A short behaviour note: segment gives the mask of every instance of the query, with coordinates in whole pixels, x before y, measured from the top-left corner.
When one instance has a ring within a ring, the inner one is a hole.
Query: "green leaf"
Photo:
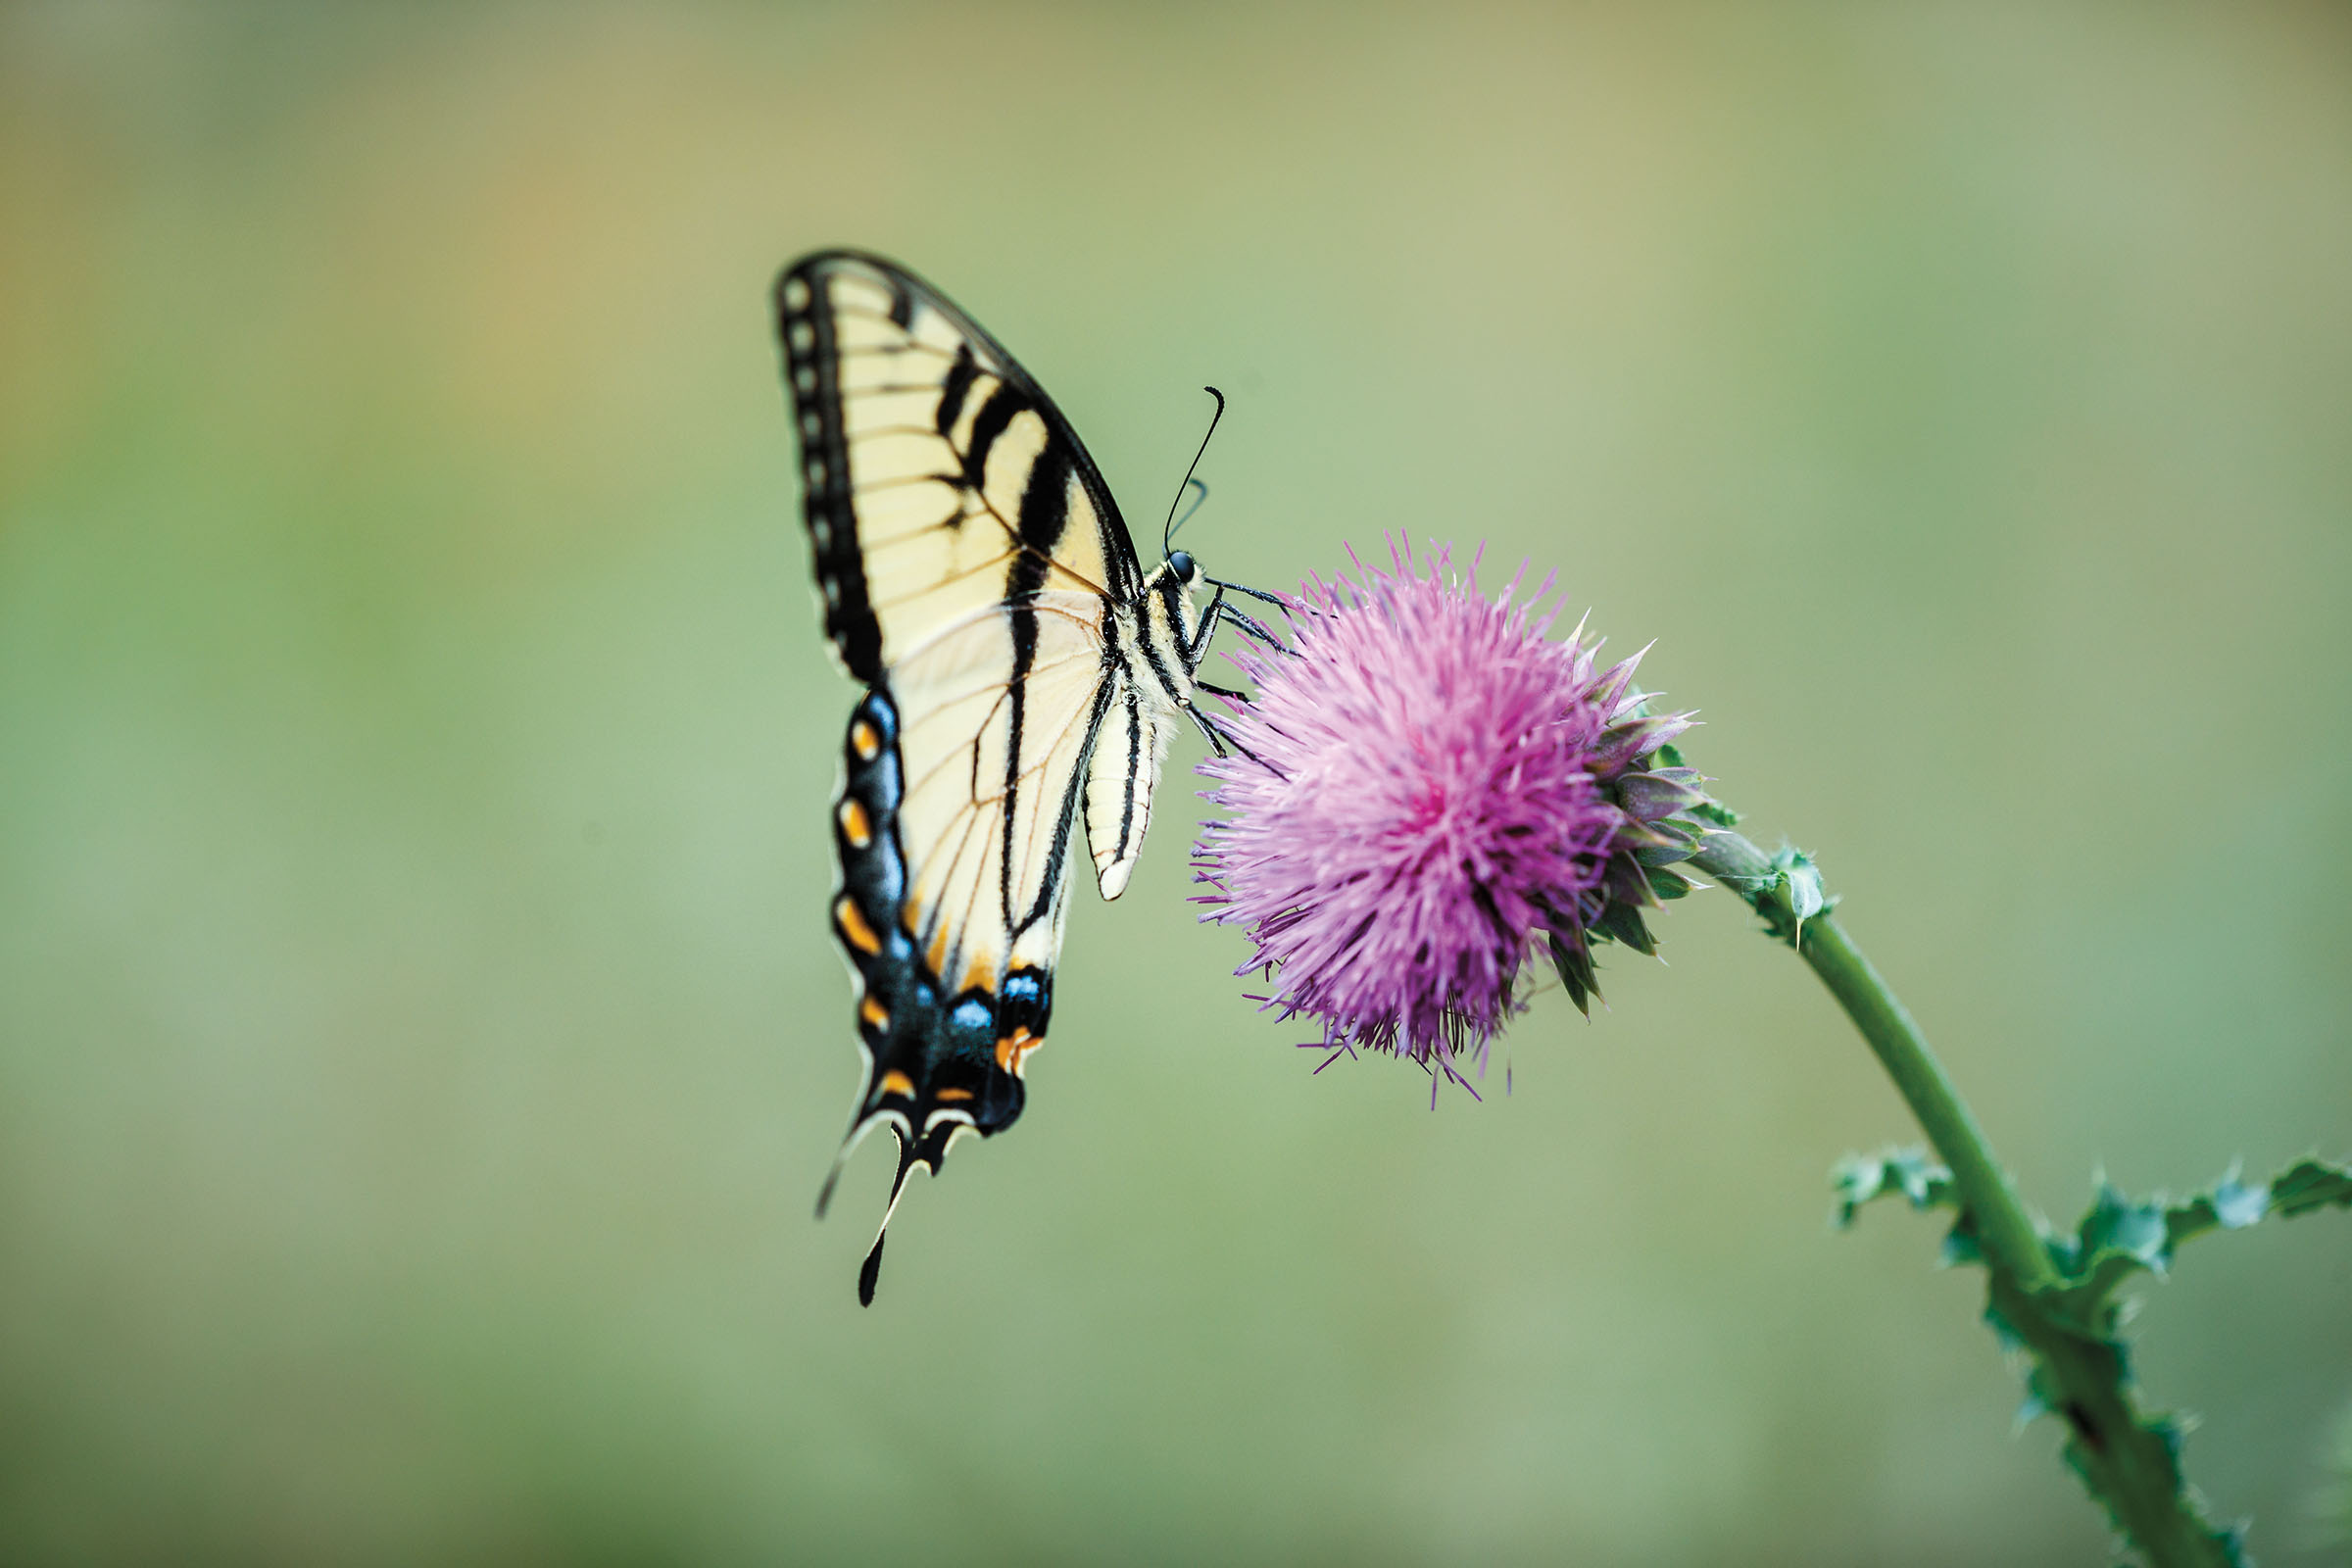
[[[1963,1212],[1946,1235],[1939,1248],[1938,1265],[1949,1268],[1985,1264],[1985,1258],[1967,1214]]]
[[[1791,847],[1785,847],[1769,858],[1764,875],[1727,875],[1711,866],[1707,869],[1752,904],[1770,935],[1793,947],[1799,942],[1804,922],[1833,907],[1837,901],[1827,896],[1819,870],[1807,855]]]
[[[1812,918],[1826,907],[1823,882],[1818,870],[1807,858],[1797,853],[1784,869],[1784,890],[1790,911],[1799,922]]]
[[[2094,1202],[2078,1227],[2076,1250],[2081,1269],[2095,1267],[2106,1256],[2119,1256],[2152,1272],[2162,1273],[2169,1262],[2171,1241],[2165,1208],[2156,1202],[2130,1200],[2102,1178]]]
[[[1639,910],[1626,904],[1611,901],[1591,928],[1593,934],[1610,938],[1645,956],[1655,956],[1655,944]]]
[[[1859,1208],[1879,1198],[1891,1195],[1903,1197],[1913,1208],[1922,1210],[1940,1205],[1957,1205],[1949,1170],[1932,1158],[1924,1148],[1889,1149],[1876,1155],[1849,1154],[1839,1161],[1832,1173],[1833,1187],[1839,1200],[1834,1222],[1841,1229],[1851,1228]]]
[[[2071,1238],[2052,1238],[2049,1251],[2067,1284],[2047,1297],[2050,1311],[2076,1332],[2103,1339],[2117,1328],[2116,1291],[2139,1271],[2162,1275],[2171,1268],[2179,1245],[2208,1231],[2245,1229],[2273,1212],[2286,1218],[2329,1205],[2352,1206],[2352,1170],[2309,1157],[2292,1165],[2268,1184],[2245,1185],[2234,1167],[2208,1190],[2181,1201],[2130,1200],[2102,1179],[2092,1205]]]
[[[2218,1223],[2222,1228],[2236,1229],[2252,1225],[2264,1217],[2271,1200],[2272,1190],[2261,1186],[2248,1187],[2238,1182],[2233,1172],[2218,1182],[2211,1198]]]
[[[2327,1206],[2352,1207],[2352,1166],[2305,1157],[2275,1177],[2269,1187],[2269,1209],[2288,1219]]]
[[[1653,891],[1661,901],[1671,901],[1688,896],[1696,885],[1692,880],[1673,870],[1657,866],[1645,867],[1647,879]]]
[[[2243,1229],[2272,1214],[2288,1219],[2328,1206],[2352,1206],[2352,1167],[2309,1157],[2294,1162],[2265,1184],[2242,1184],[2234,1167],[2206,1192],[2170,1206],[2166,1212],[2168,1235],[2167,1261],[2172,1247],[2212,1229]]]
[[[1643,824],[1645,830],[1641,838],[1633,842],[1636,860],[1644,867],[1664,866],[1690,859],[1699,846],[1701,835],[1696,825],[1670,819],[1662,819]]]
[[[1717,802],[1711,800],[1690,808],[1690,814],[1699,817],[1724,829],[1736,828],[1740,818],[1737,812]]]
[[[2136,1405],[2130,1348],[2119,1335],[2124,1313],[2113,1293],[2131,1274],[2169,1268],[2177,1243],[2207,1230],[2244,1228],[2273,1213],[2285,1217],[2328,1206],[2352,1206],[2352,1168],[2307,1157],[2264,1185],[2248,1185],[2232,1170],[2207,1191],[2181,1202],[2130,1198],[2101,1178],[2092,1204],[2072,1234],[2044,1238],[2065,1284],[2030,1294],[1999,1268],[1990,1268],[1984,1319],[2006,1352],[2033,1356],[2017,1420],[2021,1427],[2047,1413],[2067,1428],[2062,1456],[2121,1531],[2128,1530],[2117,1488],[2129,1484],[2144,1502],[2160,1496],[2173,1545],[2203,1548],[2184,1561],[2247,1564],[2241,1528],[2216,1526],[2183,1477],[2180,1459],[2186,1424],[2175,1414],[2142,1412]],[[1850,1226],[1862,1204],[1898,1195],[1917,1208],[1958,1204],[1948,1171],[1919,1148],[1845,1157],[1834,1171],[1839,1226]],[[1944,1262],[1986,1263],[1964,1210],[1944,1243]],[[2083,1390],[2087,1405],[2069,1402],[2066,1387]],[[2052,1356],[2074,1368],[2061,1383]]]
[[[1572,1002],[1585,1016],[1590,1017],[1590,1001],[1600,996],[1589,949],[1581,935],[1565,939],[1556,928],[1548,937],[1549,951],[1566,991]]]

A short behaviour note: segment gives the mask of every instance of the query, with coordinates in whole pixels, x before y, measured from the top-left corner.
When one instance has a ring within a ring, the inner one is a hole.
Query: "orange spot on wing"
[[[862,850],[872,843],[871,823],[861,803],[854,799],[844,799],[838,809],[838,817],[845,835],[853,847]]]
[[[870,1026],[878,1030],[887,1028],[889,1021],[889,1013],[878,1001],[869,996],[861,1001],[858,1011],[861,1019]]]
[[[911,1080],[906,1073],[895,1069],[884,1073],[880,1083],[881,1094],[886,1097],[893,1096],[909,1099],[914,1098],[914,1086]]]
[[[852,745],[860,759],[869,761],[878,755],[880,747],[880,735],[870,722],[861,718],[853,723],[850,734]]]
[[[1017,1026],[1010,1035],[1001,1038],[996,1044],[996,1059],[999,1067],[1020,1077],[1024,1073],[1026,1056],[1043,1043],[1042,1037],[1033,1035],[1025,1026]]]
[[[936,1098],[941,1102],[971,1101],[975,1097],[971,1090],[958,1087],[945,1087],[938,1091]]]
[[[844,894],[835,905],[835,919],[843,937],[852,946],[869,956],[879,954],[881,945],[879,939],[865,919],[852,897]]]

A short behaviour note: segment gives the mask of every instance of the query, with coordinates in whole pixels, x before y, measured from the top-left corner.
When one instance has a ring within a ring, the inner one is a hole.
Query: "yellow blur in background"
[[[1539,996],[1472,1102],[1396,1062],[1314,1063],[1228,974],[1248,950],[1186,904],[1198,741],[1180,741],[1141,873],[1115,906],[1082,887],[1025,1119],[909,1193],[873,1310],[853,1290],[892,1162],[869,1144],[822,1225],[808,1211],[858,1084],[847,980],[826,937],[827,802],[851,689],[819,636],[764,288],[784,260],[819,244],[879,249],[936,279],[1040,376],[1151,535],[1220,385],[1233,399],[1186,542],[1215,573],[1281,587],[1395,534],[1488,545],[1490,582],[1529,559],[1706,725],[1687,748],[1762,839],[1815,850],[1854,932],[1912,1004],[2035,1203],[2071,1220],[2098,1169],[2139,1190],[2352,1147],[2352,26],[2341,8],[161,8],[24,4],[0,12],[0,1546],[16,1561],[2095,1563],[2106,1537],[1980,1322],[1981,1277],[1933,1268],[1939,1225],[1889,1207],[1834,1236],[1825,1174],[1837,1155],[1916,1135],[1828,998],[1720,892],[1663,918],[1670,967],[1616,954],[1592,1023]],[[2341,1560],[2308,1521],[2352,1387],[2352,1225],[2328,1215],[2199,1243],[2138,1319],[2150,1396],[2200,1412],[2189,1471],[2272,1564]]]

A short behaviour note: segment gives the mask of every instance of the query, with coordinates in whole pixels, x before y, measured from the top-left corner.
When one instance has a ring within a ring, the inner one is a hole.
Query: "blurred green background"
[[[2352,1146],[2352,14],[2337,6],[1580,9],[254,8],[19,4],[0,11],[0,1547],[8,1561],[1128,1561],[2083,1564],[2105,1538],[1977,1318],[1980,1278],[1933,1269],[1937,1226],[1889,1209],[1833,1236],[1824,1174],[1838,1153],[1908,1137],[1904,1112],[1819,988],[1719,893],[1665,919],[1671,968],[1619,956],[1592,1024],[1547,994],[1507,1042],[1516,1090],[1474,1104],[1396,1063],[1312,1064],[1226,975],[1247,950],[1185,904],[1197,742],[1179,742],[1145,867],[1117,906],[1081,892],[1027,1119],[909,1196],[871,1312],[853,1294],[890,1160],[869,1145],[825,1225],[808,1211],[858,1080],[846,979],[825,934],[826,803],[851,692],[818,636],[764,287],[796,252],[845,242],[896,254],[957,296],[1054,389],[1146,530],[1182,475],[1214,380],[1233,397],[1188,543],[1214,571],[1280,586],[1397,530],[1531,559],[1708,725],[1689,749],[1762,836],[1815,848],[1857,934],[1919,1012],[2035,1202],[2072,1217],[2097,1168],[2145,1189]],[[2152,1395],[2201,1413],[2191,1472],[2273,1564],[2341,1560],[2308,1521],[2352,1387],[2352,1226],[2332,1216],[2202,1243],[2140,1317]]]

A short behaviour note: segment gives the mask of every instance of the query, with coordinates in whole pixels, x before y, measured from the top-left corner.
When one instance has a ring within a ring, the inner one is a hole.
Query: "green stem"
[[[1744,898],[1781,939],[1791,943],[1842,1006],[1897,1087],[1951,1174],[1963,1220],[1987,1261],[1992,1307],[2038,1361],[2045,1400],[2073,1429],[2070,1456],[2085,1483],[2154,1568],[2229,1568],[2239,1560],[2230,1540],[2212,1530],[2183,1485],[2168,1434],[2135,1410],[2121,1346],[2061,1320],[2056,1298],[2066,1282],[1968,1107],[1909,1013],[1817,898],[1794,893],[1788,860],[1768,857],[1736,832],[1710,832],[1691,863]]]
[[[1934,1148],[1948,1167],[1980,1247],[2012,1281],[2031,1292],[2056,1287],[2061,1281],[2035,1225],[1993,1156],[1970,1110],[1907,1010],[1833,917],[1824,912],[1803,924],[1797,950],[1848,1014],[1915,1114]]]

